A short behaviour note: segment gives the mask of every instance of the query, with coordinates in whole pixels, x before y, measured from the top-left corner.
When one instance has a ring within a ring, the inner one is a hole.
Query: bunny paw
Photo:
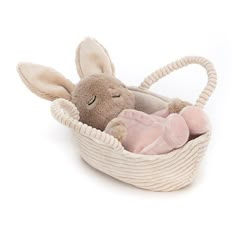
[[[174,99],[169,103],[168,107],[169,113],[179,113],[184,107],[192,105],[189,102],[183,101],[177,98],[175,99]]]
[[[109,122],[105,129],[105,132],[113,136],[119,140],[120,141],[122,141],[127,135],[127,129],[125,125],[122,120],[118,118],[115,118]]]

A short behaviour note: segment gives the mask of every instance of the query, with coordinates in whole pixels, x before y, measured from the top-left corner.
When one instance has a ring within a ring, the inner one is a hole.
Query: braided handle
[[[210,61],[205,58],[201,57],[197,57],[191,56],[189,57],[185,57],[181,59],[171,63],[161,68],[150,75],[144,79],[144,80],[139,87],[141,89],[149,89],[152,84],[153,84],[163,77],[167,76],[169,74],[174,71],[184,67],[190,64],[198,64],[202,66],[206,69],[208,78],[208,80],[207,84],[197,100],[195,106],[197,106],[203,108],[206,103],[214,90],[216,86],[217,82],[217,75],[213,65]]]
[[[114,149],[121,151],[125,150],[124,149],[120,142],[117,139],[110,135],[106,133],[91,127],[79,121],[80,117],[79,116],[79,112],[75,105],[69,101],[61,98],[54,100],[51,106],[51,111],[54,118],[61,123],[66,126],[72,129],[77,133],[79,133],[84,136],[88,137],[94,140],[95,142],[104,144],[109,146]]]

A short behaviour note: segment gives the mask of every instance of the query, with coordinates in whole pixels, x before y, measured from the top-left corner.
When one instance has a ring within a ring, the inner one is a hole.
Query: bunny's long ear
[[[74,84],[68,80],[62,75],[53,69],[51,68],[35,64],[27,63],[20,63],[17,68],[19,74],[22,80],[27,87],[34,93],[40,97],[51,101],[56,99],[59,98],[63,98],[69,100],[71,100],[71,93],[74,87]]]
[[[114,75],[115,71],[113,64],[105,48],[99,43],[94,39],[88,38],[81,42],[76,51],[76,62],[77,70],[81,78],[82,79],[94,74],[98,74],[103,73],[109,75]]]

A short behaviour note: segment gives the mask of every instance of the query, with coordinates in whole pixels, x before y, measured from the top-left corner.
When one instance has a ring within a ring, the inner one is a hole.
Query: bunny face
[[[120,80],[116,79],[111,76],[102,74],[98,75],[93,75],[81,81],[75,88],[72,93],[72,101],[76,106],[80,113],[80,120],[84,123],[88,124],[97,129],[104,130],[106,126],[111,120],[119,115],[119,113],[125,109],[134,109],[135,101],[134,94],[128,90],[128,89]]]
[[[119,113],[125,109],[133,109],[135,106],[135,100],[134,95],[122,82],[115,78],[114,73],[114,67],[108,54],[104,47],[99,43],[96,40],[88,38],[81,42],[76,51],[76,62],[77,70],[80,76],[81,80],[78,84],[74,85],[71,81],[67,80],[63,75],[51,68],[31,63],[23,63],[19,64],[18,69],[19,74],[26,86],[34,93],[42,98],[53,101],[58,98],[63,98],[74,103],[80,114],[80,120],[84,123],[101,130],[104,130],[106,126],[113,118],[117,117]]]
[[[84,123],[101,130],[104,130],[106,126],[111,120],[119,115],[119,113],[125,109],[134,109],[135,105],[135,98],[133,93],[120,81],[111,76],[103,74],[98,74],[96,75],[92,75],[85,79],[80,82],[75,88],[72,93],[72,101],[76,106],[80,113],[80,120]]]

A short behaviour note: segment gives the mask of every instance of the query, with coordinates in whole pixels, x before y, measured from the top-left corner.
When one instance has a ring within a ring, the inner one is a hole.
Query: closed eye
[[[117,98],[121,97],[120,93],[119,95],[113,95],[112,98]]]
[[[93,96],[88,103],[88,105],[92,105],[95,101],[96,100],[96,96]]]

